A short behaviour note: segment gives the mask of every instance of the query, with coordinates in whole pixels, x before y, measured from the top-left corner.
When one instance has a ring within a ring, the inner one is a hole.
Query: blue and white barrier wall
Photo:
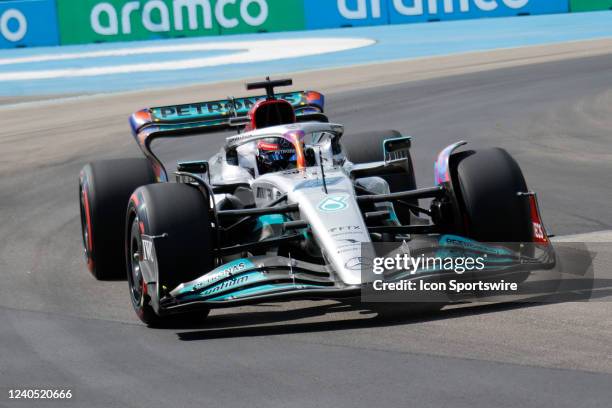
[[[176,37],[205,36],[252,32],[265,32],[395,24],[482,18],[561,13],[576,11],[606,9],[612,7],[612,0],[0,0],[0,48],[156,39]]]

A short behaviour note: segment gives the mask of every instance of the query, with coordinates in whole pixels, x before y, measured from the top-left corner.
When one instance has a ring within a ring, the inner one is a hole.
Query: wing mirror
[[[400,159],[408,157],[411,146],[411,137],[398,137],[400,138],[387,139],[383,141],[384,159],[386,161]]]
[[[192,161],[188,162],[178,162],[177,169],[179,172],[197,174],[207,174],[209,171],[209,165],[208,161]]]

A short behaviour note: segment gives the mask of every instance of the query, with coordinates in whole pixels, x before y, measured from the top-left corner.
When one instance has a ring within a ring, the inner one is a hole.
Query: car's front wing
[[[348,286],[336,280],[327,266],[315,264],[278,256],[242,258],[223,265],[196,280],[180,285],[160,300],[160,311],[170,312],[197,306],[213,308],[226,307],[279,299],[307,297],[316,298],[328,298],[352,296],[359,296],[360,286]]]
[[[262,256],[250,258],[243,258],[232,261],[193,281],[181,284],[160,299],[159,314],[180,312],[186,309],[231,307],[247,304],[303,298],[334,299],[360,296],[362,290],[368,283],[357,285],[347,285],[336,276],[330,266],[310,263],[280,256]],[[538,258],[522,258],[521,262],[493,262],[487,267],[486,274],[491,276],[553,268],[555,264],[553,246],[547,246]],[[398,274],[391,280],[408,279],[419,279],[423,280],[438,279],[446,273],[439,272],[427,275],[414,275]]]

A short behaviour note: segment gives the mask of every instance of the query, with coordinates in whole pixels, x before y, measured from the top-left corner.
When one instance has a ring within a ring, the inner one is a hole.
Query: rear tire
[[[125,274],[125,258],[124,247],[122,238],[125,230],[125,212],[129,198],[133,191],[140,186],[157,182],[154,173],[147,159],[134,158],[92,162],[86,165],[80,173],[79,193],[82,234],[86,260],[90,271],[96,279],[101,280],[123,278]]]
[[[342,143],[345,153],[350,161],[355,164],[360,164],[383,161],[385,157],[383,142],[388,139],[398,138],[402,137],[401,133],[395,130],[385,130],[369,132],[359,133],[346,136]],[[403,173],[386,174],[379,176],[386,181],[392,193],[398,192],[415,190],[417,187],[411,156],[408,156],[410,173]],[[396,215],[402,225],[409,225],[411,221],[411,213],[410,209],[397,203],[394,207]],[[418,200],[408,200],[409,203],[418,206]]]
[[[352,163],[359,164],[384,161],[384,155],[383,142],[388,139],[400,138],[402,136],[400,132],[396,130],[382,130],[378,131],[364,132],[347,135],[342,139],[342,144],[344,151],[348,158]]]
[[[209,201],[197,188],[183,184],[171,183],[162,183],[142,187],[134,192],[128,206],[126,237],[128,280],[132,304],[139,318],[149,326],[165,325],[175,321],[188,322],[200,321],[208,315],[209,310],[199,310],[175,315],[159,316],[156,312],[159,304],[152,304],[181,283],[189,282],[203,275],[212,269],[214,264],[213,251],[213,230],[209,217]],[[153,282],[145,286],[142,272],[145,267],[153,271],[158,270]],[[143,236],[154,243],[148,261],[143,252]]]

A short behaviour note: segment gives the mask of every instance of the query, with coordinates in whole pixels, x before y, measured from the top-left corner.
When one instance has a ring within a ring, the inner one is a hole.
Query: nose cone
[[[352,182],[348,178],[328,187],[328,194],[324,193],[321,187],[298,189],[292,193],[293,199],[299,203],[302,218],[308,221],[312,228],[314,238],[324,253],[327,259],[340,279],[346,284],[352,285],[361,284],[362,245],[371,243],[370,237],[361,212],[355,199]]]

